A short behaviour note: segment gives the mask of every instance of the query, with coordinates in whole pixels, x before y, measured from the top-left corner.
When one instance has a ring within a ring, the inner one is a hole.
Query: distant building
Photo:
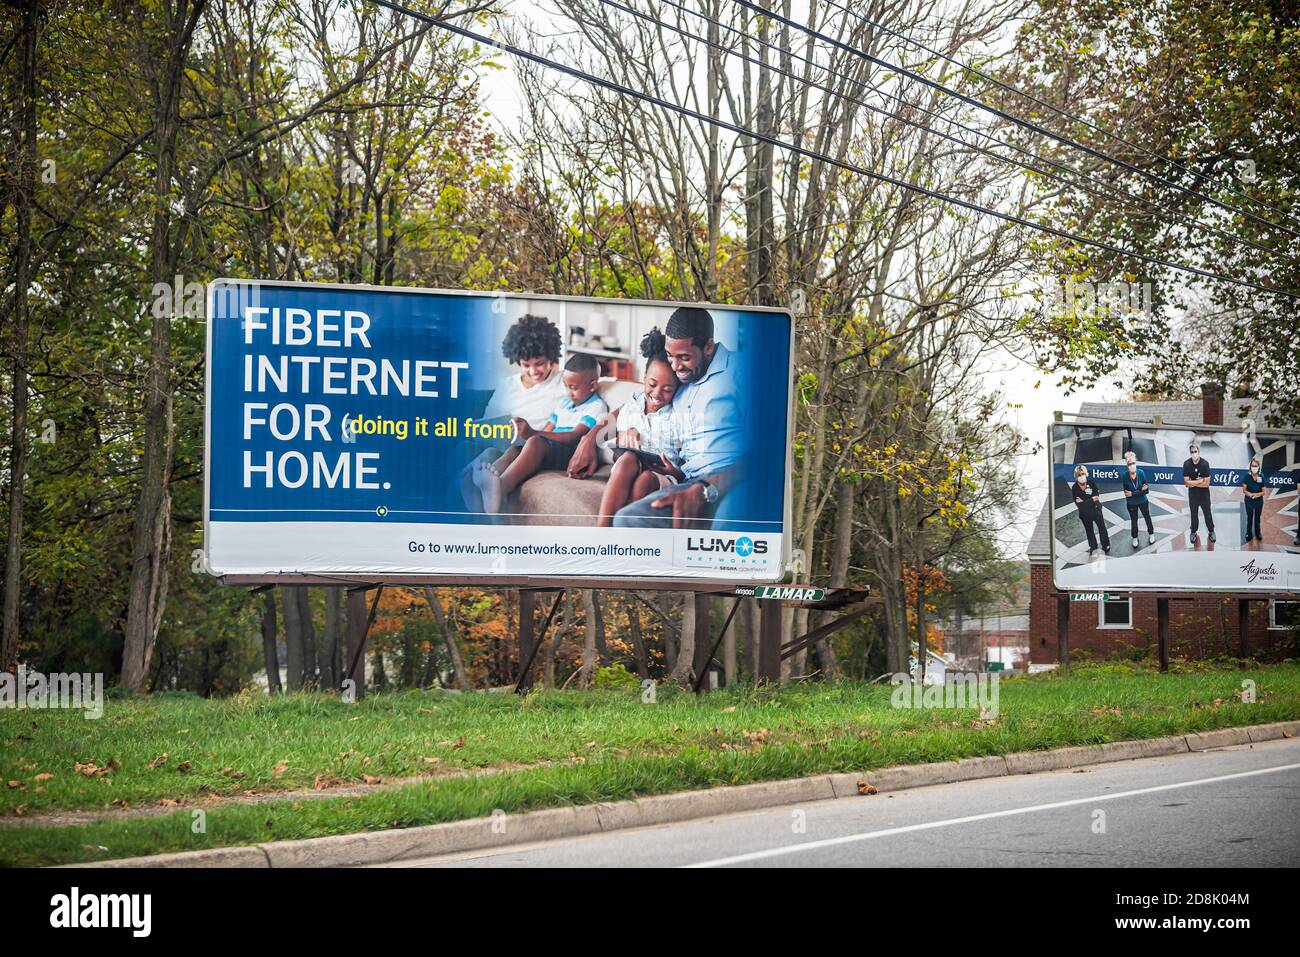
[[[939,628],[943,636],[943,647],[952,658],[957,668],[964,671],[981,671],[991,664],[1001,664],[1004,671],[1026,671],[1030,657],[1030,615],[1011,613],[999,614],[995,612],[980,616],[956,618],[940,623]]]
[[[1300,602],[1271,599],[1265,595],[1249,603],[1249,619],[1243,647],[1236,600],[1211,592],[1199,592],[1189,600],[1170,601],[1170,656],[1198,658],[1240,653],[1244,646],[1250,654],[1275,653],[1292,638],[1288,626],[1300,613]],[[1154,655],[1157,641],[1157,598],[1138,592],[1105,602],[1074,604],[1070,610],[1067,641],[1070,652],[1085,651],[1098,658],[1126,655],[1148,650]],[[1212,386],[1206,386],[1201,401],[1083,402],[1077,415],[1082,419],[1118,420],[1175,426],[1239,424],[1248,418],[1263,424],[1266,412],[1256,400],[1224,399]],[[1058,593],[1052,584],[1050,498],[1044,504],[1027,548],[1030,570],[1029,651],[1031,667],[1058,663]]]

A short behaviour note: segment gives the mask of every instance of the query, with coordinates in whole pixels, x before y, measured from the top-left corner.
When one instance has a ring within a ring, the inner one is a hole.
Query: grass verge
[[[212,701],[178,695],[107,701],[103,719],[86,721],[79,712],[0,710],[0,817],[32,816],[59,810],[86,811],[176,802],[188,805],[170,814],[66,826],[0,825],[0,866],[54,864],[429,824],[507,812],[801,776],[1174,734],[1300,718],[1300,663],[1271,666],[1216,665],[1161,675],[1139,665],[1077,667],[1071,675],[1005,679],[1000,683],[997,718],[980,718],[978,710],[893,708],[890,686],[851,683],[721,691],[699,697],[660,687],[655,704],[642,703],[640,692],[540,692],[528,697],[427,691],[373,696],[354,706],[320,694],[276,699],[254,696]],[[244,804],[230,800],[242,795],[383,781],[417,775],[428,780],[357,796]],[[453,776],[449,770],[500,769],[491,777]],[[1245,680],[1254,681],[1255,704],[1238,700]],[[193,808],[204,811],[205,829],[195,834]]]

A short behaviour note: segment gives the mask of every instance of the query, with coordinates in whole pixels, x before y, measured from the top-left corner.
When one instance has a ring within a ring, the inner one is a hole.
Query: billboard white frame
[[[1285,588],[1251,588],[1239,586],[1218,586],[1196,585],[1184,586],[1130,585],[1108,581],[1090,586],[1063,586],[1057,581],[1055,477],[1053,455],[1053,429],[1065,427],[1096,428],[1121,430],[1174,431],[1190,432],[1199,435],[1224,432],[1241,434],[1241,425],[1217,425],[1092,417],[1055,421],[1049,424],[1045,449],[1047,458],[1049,558],[1053,593],[1060,595],[1082,592],[1104,591],[1120,597],[1136,594],[1186,596],[1208,593],[1254,599],[1278,598],[1289,600],[1300,596],[1300,591]],[[1256,426],[1255,432],[1300,442],[1300,430]],[[1300,469],[1296,469],[1297,480],[1300,484]]]
[[[781,536],[780,577],[770,579],[772,584],[781,582],[789,572],[793,554],[792,531],[792,482],[794,467],[794,410],[797,318],[791,309],[771,306],[522,293],[488,290],[462,290],[415,286],[399,286],[221,277],[210,280],[205,289],[205,352],[202,557],[204,569],[224,583],[235,585],[289,584],[402,585],[467,585],[509,587],[637,588],[642,590],[731,591],[739,584],[754,585],[762,582],[722,578],[655,576],[580,576],[404,574],[374,572],[318,573],[220,574],[211,572],[208,559],[211,540],[210,514],[213,313],[217,287],[327,289],[359,292],[417,294],[564,303],[581,303],[662,308],[687,307],[784,315],[789,321],[785,455]]]

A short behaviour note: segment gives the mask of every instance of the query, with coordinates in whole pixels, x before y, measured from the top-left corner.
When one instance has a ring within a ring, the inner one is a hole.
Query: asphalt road
[[[1272,867],[1300,865],[1300,738],[1211,751],[913,789],[854,799],[831,800],[647,828],[405,862],[400,867],[608,867],[745,866],[812,867],[889,866],[1028,867],[1037,866],[1108,867],[1154,866]]]

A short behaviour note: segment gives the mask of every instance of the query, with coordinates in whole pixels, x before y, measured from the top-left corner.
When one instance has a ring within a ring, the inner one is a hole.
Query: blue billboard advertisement
[[[208,286],[204,560],[212,574],[236,576],[359,575],[776,581],[784,575],[790,471],[792,318],[785,311],[744,307],[525,296],[387,287],[218,280]]]
[[[1300,433],[1257,431],[1249,421],[1240,429],[1186,426],[1125,424],[1077,421],[1050,426],[1053,576],[1057,588],[1093,591],[1170,590],[1288,593],[1300,591],[1300,518],[1297,513],[1300,472]]]

